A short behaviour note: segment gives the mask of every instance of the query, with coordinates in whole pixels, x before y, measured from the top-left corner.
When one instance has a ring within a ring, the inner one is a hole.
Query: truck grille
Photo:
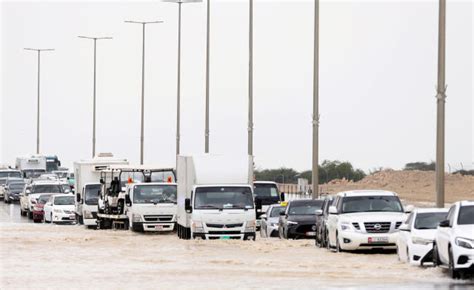
[[[390,231],[391,223],[392,222],[365,222],[364,225],[367,233],[387,233]]]
[[[242,227],[243,225],[243,223],[238,223],[236,224],[207,224],[206,223],[207,227],[214,228],[235,228]]]
[[[172,215],[145,215],[144,218],[145,221],[148,222],[167,222],[172,221],[173,217]]]
[[[237,235],[242,233],[239,231],[209,231],[209,234],[212,235]]]

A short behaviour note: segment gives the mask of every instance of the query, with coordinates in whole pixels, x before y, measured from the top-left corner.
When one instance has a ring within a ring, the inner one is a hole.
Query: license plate
[[[306,236],[315,236],[316,234],[316,232],[311,232],[313,231],[309,232],[306,232]]]
[[[229,240],[230,238],[230,236],[221,236],[220,239],[223,240]]]
[[[70,215],[69,218],[70,219],[72,220],[75,219],[75,215]]]
[[[163,230],[163,226],[161,225],[157,225],[156,224],[155,229],[159,230]]]
[[[369,237],[368,239],[368,243],[388,243],[389,240],[388,237]]]

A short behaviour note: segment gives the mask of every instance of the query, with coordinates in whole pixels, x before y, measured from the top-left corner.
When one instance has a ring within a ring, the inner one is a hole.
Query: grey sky
[[[13,163],[16,156],[35,152],[36,56],[22,47],[54,47],[57,51],[43,54],[42,63],[42,152],[58,154],[69,167],[74,160],[89,158],[91,153],[92,81],[92,42],[78,39],[78,35],[114,36],[114,40],[98,43],[98,111],[97,152],[112,152],[137,164],[139,158],[141,30],[139,26],[124,24],[124,20],[164,20],[166,23],[147,26],[145,163],[168,165],[174,164],[175,139],[177,5],[158,1],[98,2],[12,2],[1,3],[1,91],[0,162]],[[320,159],[350,160],[356,166],[366,170],[380,166],[398,168],[411,161],[429,161],[435,158],[435,94],[437,55],[437,1],[321,1],[320,91],[321,111]],[[313,1],[273,1],[255,0],[255,159],[258,167],[269,168],[285,166],[303,170],[311,167],[311,149]],[[211,153],[246,153],[247,130],[248,2],[215,0],[212,12],[211,91]],[[473,44],[472,1],[452,1],[447,5],[447,104],[446,163],[454,167],[473,167]],[[205,4],[183,5],[182,153],[203,153],[204,147],[205,49]]]

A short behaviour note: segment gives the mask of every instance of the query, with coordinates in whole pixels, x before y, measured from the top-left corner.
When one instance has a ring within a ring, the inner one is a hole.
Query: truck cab
[[[95,227],[96,225],[97,211],[98,199],[101,187],[101,183],[86,183],[82,188],[80,194],[76,194],[76,217],[79,223],[84,225],[87,227]]]
[[[184,239],[198,238],[207,240],[214,239],[226,239],[255,240],[256,218],[252,181],[253,175],[253,159],[249,156],[226,156],[206,154],[202,156],[178,156],[178,223],[177,230],[179,238]]]
[[[137,232],[152,231],[156,232],[169,231],[173,231],[175,227],[177,208],[177,184],[169,182],[155,182],[151,183],[132,183],[127,185],[125,198],[126,202],[125,211],[129,219],[129,224],[132,230]]]
[[[253,186],[254,184],[254,196],[256,208],[257,228],[260,228],[261,219],[261,215],[265,214],[268,209],[270,205],[278,204],[284,200],[284,194],[279,192],[278,188],[277,183],[269,181],[254,181]]]

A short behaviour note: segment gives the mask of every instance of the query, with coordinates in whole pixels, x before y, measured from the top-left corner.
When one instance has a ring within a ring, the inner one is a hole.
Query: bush
[[[404,170],[411,170],[430,171],[434,171],[436,166],[436,164],[433,160],[431,163],[421,162],[417,162],[407,163],[405,166]]]
[[[467,175],[474,176],[474,170],[459,170],[452,173],[455,174],[461,174],[463,176]]]

